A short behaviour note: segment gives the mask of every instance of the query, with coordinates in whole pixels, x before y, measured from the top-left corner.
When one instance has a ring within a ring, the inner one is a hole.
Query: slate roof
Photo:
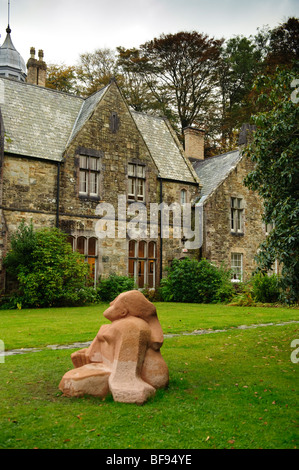
[[[8,79],[0,78],[0,104],[4,125],[6,138],[5,141],[5,151],[19,155],[35,157],[59,161],[61,159],[79,113],[84,102],[83,98],[78,97],[39,86],[23,83]]]
[[[200,184],[202,185],[201,193],[201,197],[206,197],[210,195],[217,187],[227,176],[230,172],[237,164],[241,157],[239,150],[235,150],[230,152],[216,156],[208,158],[204,160],[199,160],[193,163],[193,167],[200,180]]]
[[[86,98],[65,93],[39,86],[23,83],[5,78],[0,78],[0,104],[5,130],[5,151],[17,155],[35,157],[48,160],[61,161],[66,147],[78,133],[85,123],[91,116],[94,110],[108,89],[109,85],[101,90]],[[131,111],[131,115],[147,146],[162,178],[194,183],[198,183],[198,179],[188,159],[186,159],[174,134],[165,119]]]
[[[133,111],[130,111],[133,117],[139,130],[140,131],[149,150],[162,178],[171,179],[178,181],[191,182],[198,182],[192,167],[183,154],[175,140],[175,138],[169,128],[166,119]]]

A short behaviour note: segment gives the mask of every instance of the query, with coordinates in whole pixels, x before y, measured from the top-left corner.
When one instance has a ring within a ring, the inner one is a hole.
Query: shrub
[[[252,293],[253,297],[256,302],[269,303],[277,302],[280,296],[279,279],[276,274],[269,276],[267,274],[259,273],[254,275],[251,281],[252,289]]]
[[[5,258],[4,265],[7,271],[17,283],[17,291],[11,295],[10,302],[13,305],[17,304],[23,307],[41,307],[71,305],[77,305],[95,300],[95,296],[88,284],[89,278],[89,268],[82,255],[73,251],[67,240],[67,235],[58,229],[54,228],[34,231],[32,224],[28,227],[23,222],[11,240],[11,249]]]
[[[107,278],[101,280],[97,288],[97,299],[103,301],[107,301],[109,302],[113,300],[121,293],[127,291],[135,289],[135,283],[133,278],[125,276],[120,276],[113,273]]]
[[[172,266],[169,268],[167,277],[161,281],[161,286],[160,290],[161,296],[164,301],[184,302],[195,303],[207,303],[228,300],[232,297],[233,289],[229,280],[230,278],[229,271],[222,267],[219,269],[204,259],[199,261],[186,258],[182,260],[173,260]]]
[[[235,295],[232,301],[231,306],[249,306],[256,305],[256,303],[271,303],[278,302],[280,298],[280,288],[279,277],[275,274],[268,276],[267,274],[257,273],[246,283],[245,283],[240,286],[241,290],[237,295]]]

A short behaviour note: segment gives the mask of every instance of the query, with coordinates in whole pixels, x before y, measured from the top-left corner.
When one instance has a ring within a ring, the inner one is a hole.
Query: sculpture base
[[[102,363],[90,363],[69,371],[64,375],[59,385],[59,389],[63,392],[63,394],[69,397],[79,397],[85,395],[90,395],[103,398],[109,394],[109,388],[108,381],[111,371],[105,367]]]

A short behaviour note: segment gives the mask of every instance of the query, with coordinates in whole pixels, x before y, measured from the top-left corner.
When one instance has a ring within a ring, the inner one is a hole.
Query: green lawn
[[[75,342],[88,341],[92,340],[102,324],[110,322],[103,317],[103,313],[109,304],[100,304],[83,307],[12,310],[0,310],[0,338],[5,344],[5,349],[21,348],[45,346],[49,344],[69,344]],[[198,329],[220,329],[234,326],[286,321],[299,320],[299,309],[274,307],[265,308],[255,307],[235,307],[219,304],[185,304],[160,302],[155,304],[161,325],[165,334],[188,332]]]
[[[298,321],[298,309],[232,307],[216,305],[158,304],[156,308],[165,334],[205,329],[226,329],[227,331],[213,334],[166,337],[161,351],[170,370],[170,382],[168,390],[158,391],[155,396],[142,406],[115,403],[110,396],[104,400],[88,397],[71,399],[63,396],[57,387],[61,378],[72,366],[70,355],[72,350],[49,350],[6,357],[4,363],[0,363],[0,448],[11,449],[15,448],[68,449],[78,448],[119,449],[221,449],[225,448],[246,449],[292,449],[298,447],[297,413],[298,365],[291,362],[291,342],[299,336],[299,324],[274,325],[281,322]],[[0,338],[5,342],[6,348],[33,347],[92,340],[104,320],[102,316],[104,305],[83,308],[10,311],[0,311]],[[237,330],[229,327],[262,323],[275,323],[270,326]]]

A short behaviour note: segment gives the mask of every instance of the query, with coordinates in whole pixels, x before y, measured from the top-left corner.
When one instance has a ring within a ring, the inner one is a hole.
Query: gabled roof
[[[84,100],[82,106],[78,115],[71,134],[69,140],[70,141],[73,139],[83,126],[85,122],[89,119],[95,108],[102,98],[104,94],[107,89],[107,87],[106,87],[93,94]]]
[[[189,162],[187,162],[175,139],[165,119],[158,117],[141,113],[132,110],[131,113],[141,134],[142,135],[162,178],[194,183],[194,182],[198,183],[196,175],[193,172],[192,166],[189,166]]]
[[[201,197],[205,197],[209,196],[228,175],[230,171],[234,169],[241,158],[240,150],[235,150],[230,152],[216,156],[208,158],[204,160],[199,160],[193,163],[193,167],[195,171],[199,178],[200,182],[202,186],[201,193]]]
[[[5,132],[5,152],[11,153],[22,156],[41,158],[47,160],[62,161],[65,150],[91,116],[111,85],[109,85],[86,98],[65,93],[39,86],[19,82],[5,78],[0,78],[0,104]],[[133,119],[147,146],[162,178],[198,184],[198,178],[189,161],[185,156],[176,137],[166,119],[130,111]]]

